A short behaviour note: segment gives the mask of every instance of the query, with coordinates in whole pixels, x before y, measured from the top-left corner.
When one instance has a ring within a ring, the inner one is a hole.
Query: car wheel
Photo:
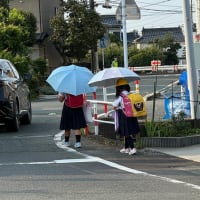
[[[13,105],[14,111],[14,115],[13,119],[9,120],[6,121],[6,127],[8,131],[12,131],[17,132],[19,129],[19,111],[18,107],[17,102],[14,102],[14,107]]]
[[[26,124],[31,124],[32,118],[32,112],[31,103],[29,103],[30,105],[29,104],[29,109],[27,113],[21,117],[23,118],[20,119],[20,123],[26,125],[24,124],[28,125]]]

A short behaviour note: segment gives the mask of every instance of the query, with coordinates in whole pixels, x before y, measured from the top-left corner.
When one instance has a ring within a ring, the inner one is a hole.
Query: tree
[[[6,24],[8,20],[6,19],[8,19],[9,11],[8,9],[0,6],[0,23],[5,23]]]
[[[177,53],[178,49],[182,48],[180,47],[182,46],[178,43],[172,43],[168,46],[170,47],[163,53],[165,57],[164,63],[167,65],[175,65],[179,63],[179,58],[178,60]]]
[[[115,36],[117,35],[113,33],[110,33],[109,36],[110,43],[114,43],[120,46],[122,46],[122,41],[118,38],[120,37]]]
[[[150,44],[150,46],[144,49],[138,50],[133,44],[130,48],[129,46],[129,66],[148,66],[150,65],[152,60],[161,60],[162,65],[171,65],[178,64],[179,61],[177,56],[177,52],[179,48],[181,48],[180,44],[179,43],[175,43],[173,38],[170,34],[166,34],[164,38],[156,38],[152,44]]]
[[[54,16],[50,21],[50,26],[52,30],[52,34],[51,34],[50,38],[53,42],[56,48],[62,57],[65,64],[72,62],[75,58],[78,62],[84,58],[88,51],[95,48],[98,40],[104,35],[105,29],[102,24],[100,16],[93,10],[89,9],[87,1],[83,0],[79,1],[75,0],[69,0],[66,2],[62,1],[62,9],[57,16]]]
[[[28,37],[26,36],[26,32],[23,31],[21,27],[10,24],[5,27],[5,25],[6,24],[2,23],[0,25],[0,42],[1,40],[0,47],[0,51],[6,50],[12,53],[13,56],[17,55],[15,54],[20,54],[20,55],[26,52],[26,48],[24,45],[23,40],[24,42],[24,37]]]
[[[162,57],[162,53],[157,46],[153,45],[151,46],[141,50],[139,50],[134,46],[129,48],[129,66],[149,66],[151,65],[151,61],[155,59],[158,60],[160,60]]]
[[[162,63],[166,65],[173,65],[178,64],[179,60],[178,59],[177,53],[181,46],[179,43],[174,42],[174,39],[172,35],[171,34],[167,34],[162,38],[157,38],[155,41],[155,43],[162,52],[163,52]]]
[[[45,75],[46,70],[47,72],[47,64],[45,60],[41,58],[39,58],[37,59],[32,62],[34,74],[36,74],[40,77],[44,77]]]
[[[1,0],[0,3],[0,7],[2,7],[8,9],[9,9],[9,0]]]
[[[19,71],[21,73],[27,72],[29,70],[28,68],[30,59],[29,56],[30,51],[29,47],[32,46],[32,45],[35,40],[36,23],[36,19],[32,14],[16,10],[17,9],[9,9],[2,7],[0,7],[1,10],[5,12],[1,13],[0,14],[0,42],[1,40],[0,47],[0,56],[1,58],[5,58],[11,60]]]
[[[110,67],[112,62],[115,56],[116,58],[117,56],[118,64],[121,68],[123,65],[123,46],[121,45],[115,44],[117,43],[113,43],[111,44],[104,49],[104,67],[106,68]],[[102,59],[102,51],[99,51],[99,58],[100,68],[103,68],[100,66],[103,66]]]
[[[23,38],[23,43],[27,46],[31,46],[34,44],[35,40],[35,34],[37,30],[37,26],[36,24],[37,22],[35,17],[32,13],[28,12],[20,11],[16,9],[11,9],[9,13],[9,17],[8,18],[9,24],[11,24],[21,28],[21,30],[22,28],[24,33]]]

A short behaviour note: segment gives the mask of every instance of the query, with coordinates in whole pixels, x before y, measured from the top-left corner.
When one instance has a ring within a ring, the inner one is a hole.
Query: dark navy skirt
[[[126,136],[132,135],[134,136],[140,132],[140,130],[138,120],[136,117],[126,117],[122,110],[120,109],[117,110],[119,126],[117,131],[120,135],[121,137]]]
[[[70,108],[65,105],[65,103],[64,103],[61,117],[60,124],[60,130],[67,130],[72,129],[74,130],[84,128],[87,126],[82,107],[78,108]]]

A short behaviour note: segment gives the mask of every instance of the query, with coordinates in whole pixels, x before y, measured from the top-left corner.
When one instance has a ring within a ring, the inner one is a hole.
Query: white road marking
[[[53,116],[51,115],[56,115],[56,113],[49,113],[48,115]]]
[[[37,135],[27,136],[22,135],[24,136],[17,135],[19,136],[14,136],[14,138],[29,138],[27,139],[32,138],[40,138],[53,137],[53,135],[41,135],[35,136]]]
[[[163,180],[167,182],[178,184],[182,184],[186,186],[188,186],[194,189],[200,190],[200,186],[198,185],[193,184],[181,181],[174,179],[169,178],[155,175],[151,174],[141,171],[126,167],[122,165],[109,161],[102,159],[98,157],[89,156],[89,155],[78,152],[77,151],[73,149],[75,151],[85,157],[85,161],[86,159],[87,161],[89,157],[90,158],[89,161],[92,162],[93,159],[93,162],[98,162],[114,168],[124,171],[134,174],[140,174],[145,176],[149,176]],[[61,142],[62,141],[61,139],[64,133],[64,131],[61,132],[55,135],[54,140],[57,146],[62,148],[64,147],[67,151],[71,151],[72,149],[73,148],[65,147],[64,146]],[[76,162],[77,162],[77,159],[69,159],[72,161],[73,160]],[[84,159],[81,159],[81,163],[84,160]],[[66,160],[65,160],[66,162],[68,161]]]
[[[200,190],[200,186],[198,185],[193,184],[181,181],[174,179],[169,178],[155,175],[151,174],[141,171],[126,167],[122,165],[109,161],[103,159],[98,157],[90,156],[86,154],[81,153],[73,149],[68,147],[64,147],[64,145],[62,145],[61,138],[64,133],[65,132],[61,132],[55,135],[54,140],[57,146],[64,149],[69,152],[73,152],[78,154],[84,157],[85,158],[79,159],[67,159],[57,160],[46,162],[28,162],[8,163],[0,163],[0,166],[13,165],[36,165],[55,164],[59,164],[78,163],[97,162],[98,162],[116,169],[124,171],[129,173],[136,174],[141,174],[141,175],[153,177],[157,179],[165,181],[171,183],[177,184],[181,184],[197,190]]]

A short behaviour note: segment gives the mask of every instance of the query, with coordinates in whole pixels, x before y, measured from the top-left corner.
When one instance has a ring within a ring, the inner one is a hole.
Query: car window
[[[14,65],[10,62],[6,63],[8,64],[11,71],[12,71],[13,77],[18,78],[16,79],[20,79],[19,73],[17,71]]]
[[[12,78],[16,77],[15,76],[11,67],[8,62],[5,62],[4,65],[4,72],[8,77]]]

